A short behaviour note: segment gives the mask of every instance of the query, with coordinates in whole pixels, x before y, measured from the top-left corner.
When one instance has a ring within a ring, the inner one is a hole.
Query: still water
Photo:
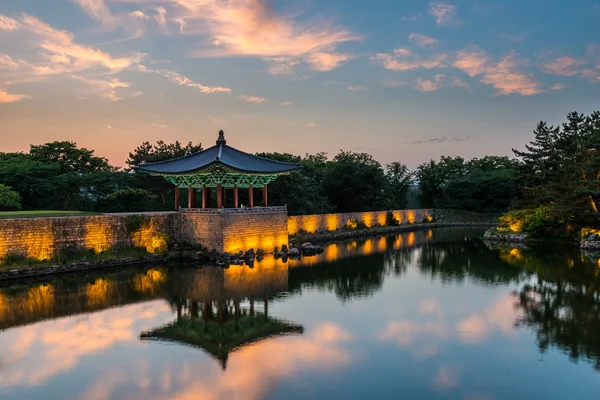
[[[600,391],[600,269],[595,261],[578,254],[537,254],[515,248],[491,249],[481,240],[482,231],[445,229],[327,245],[324,254],[288,262],[268,258],[253,265],[221,268],[167,265],[67,277],[0,288],[0,398],[17,399],[387,399],[599,399]]]

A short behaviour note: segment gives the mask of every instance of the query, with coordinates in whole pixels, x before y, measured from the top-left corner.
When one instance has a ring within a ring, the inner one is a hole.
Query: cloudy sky
[[[0,151],[25,151],[29,145],[56,140],[73,140],[122,166],[129,151],[145,140],[192,141],[212,145],[219,129],[224,129],[229,143],[246,151],[275,151],[299,154],[325,151],[332,155],[340,149],[369,152],[382,162],[401,161],[412,167],[443,154],[473,157],[489,154],[508,155],[512,147],[522,147],[539,119],[557,124],[568,111],[589,112],[600,107],[600,3],[596,0],[457,0],[439,1],[399,0],[2,0],[0,4]]]

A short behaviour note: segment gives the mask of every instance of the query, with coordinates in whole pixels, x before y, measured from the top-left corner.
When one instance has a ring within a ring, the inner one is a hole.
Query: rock
[[[257,255],[256,260],[259,261],[259,262],[263,260],[264,258],[262,254],[258,254],[260,255]]]
[[[256,253],[257,256],[261,256],[265,253],[264,252],[261,248],[257,248]]]
[[[277,254],[279,255],[279,257],[283,258],[287,258],[288,255],[287,252],[281,252]]]
[[[300,251],[296,248],[295,247],[290,249],[289,254],[292,256],[298,256],[300,255]]]
[[[273,252],[273,254],[277,254],[279,251],[278,246],[275,246]]]
[[[288,248],[287,245],[283,244],[281,248],[282,253],[283,252],[287,252],[286,253],[288,252]]]
[[[301,247],[302,249],[309,248],[313,247],[312,243],[308,242],[304,242],[306,243],[302,243]]]

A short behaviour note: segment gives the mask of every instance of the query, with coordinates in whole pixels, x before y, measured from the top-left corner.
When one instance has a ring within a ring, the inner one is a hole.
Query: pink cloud
[[[7,92],[0,89],[0,104],[5,103],[13,103],[22,101],[22,100],[31,98],[30,96],[22,94],[15,94],[7,93]]]
[[[448,26],[453,25],[460,25],[457,15],[457,6],[449,4],[440,2],[435,2],[430,4],[430,14],[435,18],[438,25]]]
[[[258,104],[263,103],[268,101],[268,99],[260,97],[255,96],[241,95],[237,97],[247,102]]]
[[[0,14],[0,30],[8,31],[12,31],[16,30],[18,26],[18,22],[17,21],[13,19]]]
[[[541,85],[537,79],[531,74],[525,72],[521,69],[526,63],[513,51],[498,61],[494,61],[482,50],[477,47],[457,52],[457,57],[452,66],[462,70],[470,76],[474,77],[479,76],[480,81],[495,88],[499,95],[519,94],[524,96],[538,94],[543,92]]]
[[[73,78],[87,84],[96,92],[101,96],[106,99],[115,102],[123,99],[117,95],[116,89],[123,88],[128,88],[132,86],[132,84],[128,82],[123,82],[116,78],[96,79],[91,79],[80,76],[74,75]]]
[[[381,62],[384,68],[395,71],[405,71],[421,69],[425,69],[442,68],[446,66],[446,62],[448,55],[444,53],[436,54],[428,58],[424,58],[414,53],[408,48],[400,48],[393,51],[393,53],[378,53],[371,59]]]
[[[305,125],[304,124],[304,128],[314,128],[318,125],[314,122],[310,122]]]
[[[319,52],[308,55],[306,58],[306,61],[310,66],[312,70],[321,71],[330,71],[339,67],[344,64],[349,60],[353,59],[353,55],[346,53],[336,53]]]
[[[411,42],[415,42],[421,47],[428,47],[437,45],[438,41],[436,39],[429,37],[428,36],[416,33],[412,33],[409,35],[409,39]]]
[[[417,79],[416,84],[416,89],[423,92],[427,92],[436,91],[442,87],[443,83],[447,76],[443,74],[439,74],[434,76],[434,80],[429,80]]]
[[[555,83],[551,88],[551,90],[560,90],[564,89],[568,87],[569,86],[563,83]]]
[[[573,57],[569,56],[563,56],[553,60],[542,65],[542,70],[547,73],[555,75],[564,76],[571,76],[576,75],[580,72],[578,67],[584,64],[584,60],[579,60]]]
[[[352,85],[348,87],[348,91],[357,92],[363,92],[368,90],[368,88],[364,86],[358,85]]]

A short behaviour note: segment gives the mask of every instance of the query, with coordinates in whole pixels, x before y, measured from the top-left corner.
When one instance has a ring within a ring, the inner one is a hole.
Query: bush
[[[361,220],[357,220],[354,218],[350,218],[347,223],[347,228],[353,230],[357,230],[368,229],[368,226]]]
[[[559,238],[569,236],[571,233],[568,225],[558,217],[556,213],[551,207],[546,206],[542,206],[535,209],[521,210],[512,211],[500,217],[500,225],[501,229],[527,233],[534,237],[542,238]]]
[[[150,224],[150,219],[148,216],[135,214],[137,215],[128,216],[125,222],[125,226],[128,233],[135,233],[140,231],[146,227]]]
[[[395,217],[393,213],[394,212],[387,212],[386,215],[386,226],[396,226],[400,225],[400,222]]]
[[[0,184],[0,210],[5,211],[15,210],[19,210],[22,208],[21,203],[21,199],[19,193],[12,190],[10,186],[5,186],[7,185]]]

